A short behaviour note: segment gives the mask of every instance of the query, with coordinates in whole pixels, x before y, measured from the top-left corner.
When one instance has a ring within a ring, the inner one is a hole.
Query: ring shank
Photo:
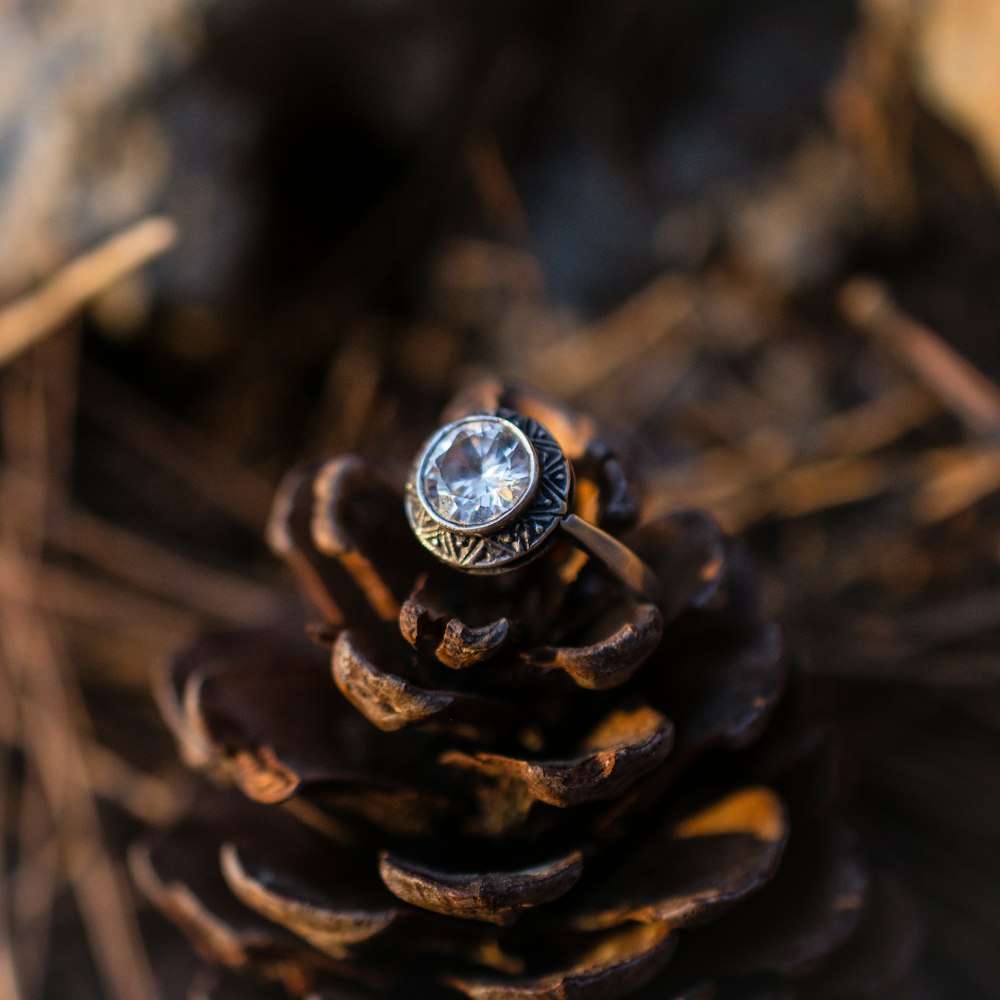
[[[611,535],[570,512],[563,518],[560,525],[574,540],[577,544],[603,563],[614,575],[639,596],[657,602],[659,595],[659,583],[653,571],[630,549]]]

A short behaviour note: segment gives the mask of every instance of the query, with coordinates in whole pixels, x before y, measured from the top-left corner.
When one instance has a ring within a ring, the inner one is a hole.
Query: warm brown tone
[[[243,795],[208,789],[187,821],[133,852],[133,873],[150,898],[185,931],[205,960],[282,984],[292,995],[321,998],[458,996],[482,1000],[754,997],[895,997],[916,949],[917,932],[898,890],[874,878],[856,838],[832,812],[826,742],[797,720],[794,673],[778,627],[761,619],[752,568],[740,548],[705,514],[680,511],[634,527],[638,509],[629,478],[587,420],[522,389],[487,382],[461,397],[445,416],[509,405],[550,426],[578,470],[578,513],[621,535],[656,571],[664,594],[659,606],[638,602],[577,550],[565,545],[519,573],[475,580],[439,566],[420,551],[405,525],[400,488],[359,458],[335,458],[288,476],[277,498],[270,534],[272,547],[294,567],[320,620],[309,627],[315,642],[280,628],[208,634],[177,656],[163,675],[159,702],[188,763]],[[225,981],[207,997],[261,996],[261,986]]]
[[[927,999],[996,1000],[1000,985],[1000,617],[1000,59],[1000,6],[992,0],[659,0],[474,4],[444,0],[12,0],[0,14],[4,99],[0,104],[0,662],[0,997],[24,1000],[186,1000],[197,961],[186,941],[133,886],[124,870],[128,844],[187,815],[203,779],[183,765],[150,697],[150,670],[197,633],[297,617],[288,567],[265,551],[264,527],[281,475],[301,462],[343,453],[391,458],[404,469],[456,388],[492,372],[529,381],[592,417],[641,479],[645,520],[679,509],[706,509],[755,556],[765,617],[779,619],[805,676],[808,705],[838,728],[837,796],[872,860],[914,894],[926,932],[920,963]]]

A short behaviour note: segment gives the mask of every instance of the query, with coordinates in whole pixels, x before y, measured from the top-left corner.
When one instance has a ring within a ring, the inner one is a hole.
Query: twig
[[[133,589],[116,585],[94,577],[86,577],[70,569],[42,564],[36,570],[37,591],[33,594],[24,592],[12,563],[12,553],[6,545],[0,544],[0,600],[10,605],[28,605],[62,618],[94,625],[165,648],[177,643],[201,621],[201,615],[179,609],[161,601],[138,594]]]
[[[453,237],[441,249],[435,282],[443,289],[465,293],[501,292],[513,298],[533,298],[542,296],[545,289],[545,274],[536,256],[527,250],[473,237]]]
[[[83,738],[80,743],[86,756],[86,769],[95,795],[117,804],[134,817],[149,825],[160,826],[176,821],[185,798],[168,780],[140,771],[119,755],[95,741]]]
[[[493,230],[500,238],[514,240],[524,243],[530,242],[530,227],[523,203],[508,169],[495,136],[481,133],[466,144],[465,157],[472,180],[477,190],[480,202]]]
[[[80,556],[127,582],[187,609],[237,624],[253,620],[268,620],[276,615],[281,605],[274,589],[241,576],[186,558],[132,532],[115,526],[78,507],[70,506],[58,510],[50,520],[48,538],[64,551]]]
[[[38,995],[48,966],[55,900],[61,885],[61,841],[68,832],[65,827],[59,828],[53,819],[62,810],[64,799],[55,809],[40,786],[38,762],[30,756],[27,761],[29,771],[22,785],[19,806],[18,863],[8,880],[14,926],[18,928],[17,949],[18,975],[24,992],[29,996]],[[58,726],[52,726],[49,732],[49,753],[60,760],[65,756],[66,746],[63,734]],[[25,720],[30,723],[38,708],[33,706],[24,710]],[[28,747],[31,738],[25,735],[24,744]]]
[[[1000,588],[994,587],[968,593],[944,600],[899,617],[894,622],[895,628],[902,637],[927,645],[945,645],[980,636],[1000,627]],[[995,674],[1000,673],[1000,664],[994,660]]]
[[[169,249],[176,240],[177,231],[173,221],[163,217],[150,217],[114,236],[96,248],[80,256],[63,267],[38,288],[0,309],[0,364],[5,364],[68,322],[88,301]]]
[[[926,454],[922,462],[924,468],[920,487],[913,501],[913,516],[918,524],[931,524],[946,520],[971,507],[1000,490],[1000,452],[992,445],[971,445]]]
[[[21,994],[14,957],[13,943],[6,905],[2,895],[0,895],[0,995],[15,1000],[20,1000]],[[6,852],[6,838],[8,795],[0,795],[0,871],[8,871]],[[0,778],[7,788],[7,763],[10,752],[0,744]],[[5,690],[1,693],[5,699],[11,696],[11,692]],[[5,677],[5,672],[0,671],[0,677]]]
[[[872,279],[856,278],[845,283],[840,294],[840,306],[848,321],[881,342],[912,370],[922,382],[935,392],[974,435],[1000,443],[1000,389],[973,365],[942,340],[935,332],[904,313],[894,301],[885,285]]]
[[[939,402],[924,386],[908,383],[887,390],[871,400],[850,410],[834,414],[822,422],[811,436],[812,449],[820,455],[846,458],[870,453],[893,443],[909,432],[923,425],[940,412]]]
[[[258,535],[267,519],[274,486],[267,478],[244,466],[228,451],[190,425],[150,406],[149,401],[99,367],[85,365],[83,375],[86,387],[83,407],[87,415],[136,452],[160,468],[188,484],[213,506]],[[227,483],[227,488],[219,489],[220,482]]]
[[[86,725],[86,713],[73,675],[66,669],[67,657],[59,630],[39,609],[39,569],[46,513],[53,490],[46,398],[54,376],[37,353],[28,358],[29,392],[12,396],[13,408],[24,407],[24,418],[3,427],[7,456],[22,479],[36,479],[37,489],[24,491],[37,501],[14,516],[8,505],[0,501],[0,542],[4,547],[3,567],[19,600],[0,602],[0,647],[20,697],[23,748],[48,811],[46,827],[61,838],[65,850],[57,854],[59,869],[47,864],[43,852],[36,851],[24,860],[33,865],[22,905],[16,914],[25,922],[15,931],[22,940],[47,942],[47,931],[60,874],[68,875],[106,994],[115,1000],[157,996],[153,976],[142,942],[121,864],[104,843],[103,832],[78,728]],[[14,447],[13,428],[27,431],[28,448]],[[39,969],[29,969],[39,983]],[[0,481],[7,494],[8,480]],[[27,853],[32,845],[22,844]]]
[[[622,369],[646,356],[655,347],[672,338],[679,339],[685,324],[692,319],[698,299],[690,281],[682,276],[668,273],[654,280],[604,318],[533,352],[529,360],[530,373],[542,383],[566,397],[574,397],[603,382]]]
[[[110,996],[118,1000],[155,996],[153,981],[118,865],[103,844],[100,822],[74,724],[74,710],[52,631],[38,612],[10,605],[0,610],[6,655],[22,659],[20,674],[27,688],[22,704],[25,715],[24,746],[35,767],[55,826],[68,835],[67,852],[71,879],[95,957]],[[13,566],[27,594],[36,589],[28,566]]]
[[[768,512],[784,519],[801,517],[828,509],[869,499],[886,493],[899,485],[900,477],[894,475],[890,464],[876,458],[857,457],[809,463],[792,468],[775,479],[770,485],[768,492]]]

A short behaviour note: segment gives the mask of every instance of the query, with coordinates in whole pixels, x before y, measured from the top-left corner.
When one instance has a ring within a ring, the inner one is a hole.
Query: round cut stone
[[[499,417],[476,417],[464,421],[449,429],[433,442],[421,465],[421,491],[426,503],[439,518],[457,527],[473,529],[487,527],[502,520],[519,507],[533,489],[536,464],[531,446],[516,427]]]

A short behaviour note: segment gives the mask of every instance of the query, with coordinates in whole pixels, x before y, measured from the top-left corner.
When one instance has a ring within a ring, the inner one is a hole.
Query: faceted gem
[[[467,420],[452,428],[434,442],[423,460],[420,473],[423,496],[433,512],[450,524],[469,529],[486,527],[501,520],[517,508],[532,490],[536,464],[530,445],[510,423],[498,417],[478,417]]]

